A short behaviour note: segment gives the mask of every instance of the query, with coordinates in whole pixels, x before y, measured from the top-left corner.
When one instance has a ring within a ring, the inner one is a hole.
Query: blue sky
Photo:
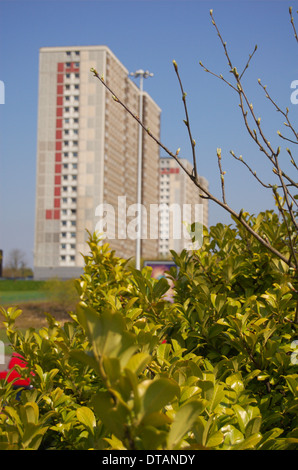
[[[223,168],[226,172],[226,187],[228,203],[237,210],[243,208],[254,214],[273,207],[271,194],[261,189],[244,167],[230,156],[230,149],[246,158],[266,181],[272,181],[272,169],[247,135],[239,109],[237,95],[221,81],[203,71],[199,64],[200,60],[212,71],[231,79],[221,44],[211,21],[209,10],[213,9],[214,17],[228,48],[234,65],[241,71],[257,43],[258,49],[244,78],[244,86],[257,114],[261,118],[269,141],[284,148],[288,145],[277,136],[277,130],[284,131],[282,116],[273,109],[257,82],[259,77],[282,109],[289,107],[291,120],[297,124],[298,106],[291,103],[291,82],[298,79],[297,46],[289,19],[288,7],[292,6],[298,30],[298,1],[261,1],[139,0],[67,0],[63,1],[47,0],[0,0],[0,79],[5,85],[5,104],[0,104],[0,246],[6,254],[15,247],[25,251],[28,263],[32,266],[34,241],[37,113],[38,79],[38,55],[40,47],[53,46],[106,44],[129,70],[133,71],[142,68],[154,73],[154,77],[145,81],[144,87],[162,109],[161,141],[174,152],[180,147],[180,156],[191,159],[191,151],[183,119],[185,118],[177,80],[172,63],[173,58],[177,61],[187,96],[193,137],[197,141],[198,171],[208,179],[211,191],[220,197],[220,181],[217,164],[216,149],[221,147]],[[210,224],[231,223],[229,216],[215,204],[210,204]]]

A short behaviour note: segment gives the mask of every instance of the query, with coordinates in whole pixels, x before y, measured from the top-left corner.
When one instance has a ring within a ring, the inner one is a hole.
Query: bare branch
[[[243,76],[248,67],[251,60],[253,56],[257,50],[257,46],[256,44],[253,52],[253,53],[249,55],[249,58],[241,74],[240,75],[239,79],[240,81]]]
[[[221,183],[222,195],[223,202],[226,206],[227,202],[226,201],[225,190],[225,183],[224,176],[226,172],[222,170],[221,159],[221,149],[219,148],[217,148],[217,155],[218,163],[220,174]]]
[[[195,149],[196,143],[192,136],[189,119],[188,110],[186,102],[186,96],[180,76],[177,64],[175,60],[173,60],[173,63],[174,67],[179,83],[182,95],[182,98],[184,106],[186,120],[184,120],[184,122],[188,130],[189,137],[192,150],[193,164],[193,175],[196,180],[198,175],[197,173],[196,154]]]
[[[293,28],[295,38],[298,43],[298,38],[295,26],[294,21],[292,14],[292,7],[289,7],[290,20]]]

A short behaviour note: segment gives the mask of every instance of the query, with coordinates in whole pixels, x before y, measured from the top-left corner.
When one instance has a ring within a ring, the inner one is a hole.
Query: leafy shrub
[[[63,325],[48,314],[48,327],[20,332],[13,325],[21,311],[14,309],[2,310],[8,335],[14,350],[22,355],[28,363],[26,372],[34,388],[22,392],[18,401],[12,384],[0,384],[0,449],[118,449],[123,450],[198,449],[298,449],[298,372],[293,344],[297,337],[296,310],[296,286],[292,271],[238,227],[232,228],[219,224],[204,233],[204,247],[193,253],[173,254],[178,269],[171,268],[170,275],[175,283],[175,297],[172,302],[163,299],[168,287],[166,279],[155,280],[151,276],[151,269],[147,267],[140,272],[130,266],[93,235],[89,237],[90,254],[86,256],[84,273],[76,283],[80,300],[76,311],[70,314],[70,320]],[[262,236],[271,237],[271,243],[279,243],[279,235],[285,228],[270,211],[255,218],[246,216],[251,224],[257,224]]]

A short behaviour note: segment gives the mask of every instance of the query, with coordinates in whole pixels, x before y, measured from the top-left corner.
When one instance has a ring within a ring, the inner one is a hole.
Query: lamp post
[[[136,269],[140,270],[141,248],[142,222],[142,146],[143,130],[141,126],[139,126],[138,152],[138,159],[137,182],[137,189],[138,219],[137,217],[138,222],[137,224],[138,228],[136,242],[136,255],[135,257]],[[140,77],[140,83],[139,90],[140,88],[139,103],[139,119],[142,123],[143,119],[143,81],[145,78],[152,77],[154,73],[140,69],[133,73],[130,73],[130,75],[136,78]]]

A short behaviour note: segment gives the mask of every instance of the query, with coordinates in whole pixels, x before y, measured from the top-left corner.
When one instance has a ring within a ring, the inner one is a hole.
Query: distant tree
[[[32,270],[28,267],[26,259],[25,254],[22,250],[18,249],[12,249],[8,255],[8,259],[3,270],[3,276],[6,277],[14,278],[27,277],[32,275]]]

